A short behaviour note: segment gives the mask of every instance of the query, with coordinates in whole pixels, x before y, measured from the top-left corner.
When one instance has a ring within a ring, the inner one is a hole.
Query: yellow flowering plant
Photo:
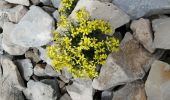
[[[96,70],[96,66],[99,65],[105,64],[106,59],[108,54],[111,52],[115,52],[119,50],[119,40],[116,39],[112,36],[107,35],[112,32],[111,26],[108,22],[99,19],[91,20],[90,19],[89,13],[87,12],[85,8],[81,9],[75,13],[75,16],[77,24],[73,24],[73,22],[69,21],[67,17],[63,16],[62,15],[60,21],[57,25],[68,29],[68,31],[63,35],[62,35],[56,31],[54,33],[54,39],[55,45],[51,46],[48,47],[48,54],[51,59],[52,59],[54,68],[57,72],[61,70],[65,67],[67,67],[69,72],[71,73],[74,78],[80,77],[84,78],[85,77],[93,78],[98,76],[98,72]]]

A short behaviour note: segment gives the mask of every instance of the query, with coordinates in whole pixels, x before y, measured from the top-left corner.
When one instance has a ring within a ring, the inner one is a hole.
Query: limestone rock
[[[153,29],[155,33],[154,34],[155,38],[154,39],[154,47],[157,48],[166,49],[170,49],[170,43],[169,39],[170,35],[169,27],[170,23],[170,18],[159,18],[161,19],[156,19],[152,21],[152,23]]]
[[[52,66],[52,61],[49,57],[47,53],[47,49],[40,47],[38,47],[39,53],[39,57],[48,64]]]
[[[134,81],[134,80],[141,79],[145,76],[146,73],[149,69],[151,64],[162,55],[162,52],[157,52],[159,53],[152,54],[148,52],[134,39],[130,33],[126,33],[126,34],[120,45],[120,50],[117,52],[113,53],[109,55],[106,61],[106,62],[105,66],[104,64],[100,71],[99,77],[94,79],[93,82],[93,88],[97,89],[98,90],[105,90],[116,86],[119,85]]]
[[[72,100],[70,96],[66,93],[58,100]]]
[[[39,7],[35,6],[31,6],[30,9],[20,21],[16,26],[11,33],[9,37],[13,43],[17,44],[24,47],[36,47],[45,45],[51,41],[52,37],[52,33],[54,29],[54,21],[52,17],[45,12]]]
[[[24,88],[24,84],[19,72],[17,68],[13,62],[8,58],[1,55],[0,58],[1,62],[0,63],[1,63],[0,72],[0,100],[24,100],[24,95],[23,97],[22,91]]]
[[[41,82],[35,82],[31,80],[27,83],[27,87],[24,91],[23,90],[24,94],[28,100],[56,100],[57,98],[57,96],[55,94],[55,90],[49,85],[45,84]]]
[[[21,60],[17,60],[16,62],[21,73],[21,74],[24,78],[24,79],[28,81],[33,74],[33,66],[30,59],[23,59]]]
[[[142,18],[138,20],[134,20],[131,25],[131,29],[133,30],[134,39],[135,37],[145,48],[146,49],[150,52],[152,53],[156,50],[152,47],[153,43],[153,33],[152,33],[150,21],[148,19],[144,19]]]
[[[29,0],[4,0],[10,3],[23,5],[28,6],[30,5]]]
[[[129,16],[120,9],[111,3],[107,3],[107,2],[104,3],[99,1],[93,0],[79,0],[79,3],[78,1],[77,5],[73,11],[70,16],[71,19],[75,19],[74,17],[74,13],[83,7],[87,8],[86,9],[89,13],[91,18],[94,19],[102,19],[109,22],[111,24],[113,32],[114,32],[115,29],[129,22],[129,18],[130,20]]]
[[[29,49],[27,47],[23,47],[13,43],[9,38],[9,36],[12,30],[13,30],[15,26],[16,25],[10,22],[7,22],[4,24],[3,31],[2,46],[5,51],[11,55],[22,55]]]
[[[131,82],[133,83],[129,83],[119,90],[115,92],[114,93],[113,99],[111,100],[147,100],[146,97],[145,93],[144,84],[140,82]]]
[[[55,8],[59,8],[59,7],[61,0],[51,0],[52,3]]]
[[[5,1],[1,0],[0,1],[0,9],[7,9],[12,7],[12,5]]]
[[[129,15],[131,16],[131,19],[136,19],[144,16],[148,16],[156,14],[163,14],[170,13],[170,6],[169,2],[170,2],[169,0],[113,0],[112,2],[118,7],[122,9],[124,11]]]
[[[74,80],[72,85],[70,85],[66,86],[67,91],[71,97],[72,99],[73,100],[93,100],[93,94],[92,81],[88,79],[86,80],[87,79],[81,80],[82,79],[77,79],[75,80]]]
[[[170,96],[170,88],[169,90],[170,86],[170,65],[161,61],[156,61],[152,64],[151,69],[149,75],[145,84],[145,88],[148,99],[149,100],[169,100]]]

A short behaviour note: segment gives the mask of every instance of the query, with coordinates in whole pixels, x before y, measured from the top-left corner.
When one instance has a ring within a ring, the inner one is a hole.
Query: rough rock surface
[[[0,9],[5,9],[13,7],[12,6],[12,5],[5,1],[1,0],[0,1]]]
[[[0,62],[1,60],[0,65],[1,63],[0,72],[0,100],[24,100],[24,95],[23,97],[22,91],[24,87],[23,81],[16,66],[14,64],[10,59],[1,55],[0,56]]]
[[[114,93],[113,99],[111,100],[147,100],[146,97],[144,85],[142,82],[137,82],[139,81],[135,82],[129,83],[119,90],[115,92]]]
[[[107,60],[105,65],[102,67],[98,78],[95,78],[93,81],[93,88],[100,90],[105,90],[113,87],[119,85],[132,81],[143,78],[148,70],[149,70],[150,66],[153,62],[155,60],[159,58],[163,54],[155,54],[153,55],[146,51],[137,41],[133,39],[132,35],[130,33],[126,33],[125,37],[124,38],[121,43],[119,52],[113,53],[109,56]]]
[[[131,25],[131,29],[133,30],[134,39],[135,37],[145,48],[146,49],[150,52],[152,53],[156,50],[152,47],[153,43],[153,35],[150,22],[148,19],[144,19],[142,18],[138,20],[134,20]]]
[[[31,6],[30,9],[20,21],[16,26],[12,32],[11,33],[9,38],[10,38],[12,42],[21,46],[26,47],[36,47],[45,45],[51,41],[52,37],[52,33],[54,29],[54,21],[52,17],[50,16],[39,7],[35,6]]]
[[[108,2],[104,3],[99,1],[91,0],[80,0],[70,16],[72,18],[70,19],[75,19],[74,17],[74,13],[83,7],[87,8],[86,9],[89,13],[91,18],[94,19],[103,19],[107,21],[111,24],[113,32],[114,32],[115,29],[129,22],[129,18],[130,20],[129,16],[120,9],[111,3],[106,3]]]
[[[170,49],[170,40],[169,42],[170,33],[169,29],[170,23],[170,18],[159,18],[161,19],[156,19],[152,21],[152,23],[153,29],[155,33],[154,34],[155,38],[154,39],[154,47],[157,48],[166,49]]]
[[[146,16],[157,14],[161,14],[170,13],[170,3],[169,3],[170,1],[168,0],[113,0],[112,2],[118,7],[125,11],[128,15],[130,15],[132,19],[136,19],[141,17]]]
[[[39,82],[35,82],[32,80],[30,80],[27,84],[27,88],[24,90],[23,91],[25,95],[28,100],[56,100],[57,98],[56,94],[55,96],[54,93],[55,95],[55,90],[49,85]]]
[[[145,84],[145,88],[148,99],[149,100],[169,100],[170,96],[170,65],[161,61],[156,61],[152,64],[151,69],[151,70],[149,74],[149,75]]]
[[[27,47],[23,47],[13,43],[9,38],[9,36],[11,32],[15,27],[15,24],[14,24],[10,22],[5,22],[3,29],[3,33],[2,44],[3,49],[11,55],[22,55],[29,49]]]
[[[77,79],[75,80],[74,80],[72,85],[70,85],[66,86],[67,91],[71,97],[72,99],[73,100],[93,100],[93,94],[92,81],[87,79],[86,81],[86,79],[82,80],[81,79]]]
[[[30,59],[23,59],[21,60],[17,60],[16,62],[21,73],[21,74],[24,78],[24,79],[28,81],[33,74],[33,66]]]
[[[29,6],[30,5],[29,0],[4,0],[10,3],[17,4],[26,5],[24,6]]]

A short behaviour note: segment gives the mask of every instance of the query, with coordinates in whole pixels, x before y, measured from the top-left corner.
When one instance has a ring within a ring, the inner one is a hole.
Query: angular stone
[[[52,4],[51,0],[41,0],[39,1],[45,5],[52,6]]]
[[[118,7],[122,9],[124,11],[129,15],[131,16],[131,19],[136,19],[144,16],[148,16],[156,14],[163,14],[170,13],[170,3],[169,3],[170,1],[168,0],[113,0],[112,2]]]
[[[23,5],[28,6],[30,5],[29,0],[4,0],[10,3]]]
[[[59,7],[61,0],[51,0],[52,3],[55,8],[59,8]]]
[[[7,12],[9,20],[12,22],[18,23],[25,14],[27,13],[28,9],[25,7],[21,5],[19,5],[9,10],[8,14]]]
[[[25,57],[32,60],[34,63],[37,63],[41,61],[41,60],[38,54],[39,54],[39,53],[37,48],[33,48],[29,50],[25,53]]]
[[[40,2],[40,0],[31,0],[31,2],[35,5],[39,4]]]
[[[23,59],[21,60],[17,60],[16,62],[20,71],[22,76],[23,76],[26,81],[28,81],[33,74],[33,66],[30,59]]]
[[[12,5],[5,1],[1,0],[0,1],[0,9],[7,9],[12,7]]]
[[[39,7],[35,6],[31,6],[30,9],[20,21],[16,26],[12,32],[10,33],[10,37],[9,37],[13,43],[17,44],[24,47],[35,47],[42,46],[47,44],[51,41],[52,37],[52,33],[54,29],[54,22],[53,18],[44,11]]]
[[[72,100],[70,96],[66,93],[58,100]]]
[[[133,31],[134,38],[138,40],[145,48],[146,49],[150,52],[152,53],[156,50],[152,47],[153,43],[153,33],[152,33],[150,21],[148,19],[144,19],[142,18],[138,20],[134,20],[131,25],[132,26],[130,26]]]
[[[56,21],[58,22],[60,20],[60,16],[58,10],[54,11],[56,12],[52,12],[54,13],[52,14]]]
[[[56,94],[55,96],[55,91],[52,87],[52,86],[39,82],[35,82],[31,80],[27,83],[27,87],[24,91],[23,90],[24,94],[28,100],[56,100],[57,98]]]
[[[47,49],[40,47],[38,47],[39,53],[39,57],[48,64],[52,66],[52,61],[49,57],[47,53]]]
[[[14,24],[10,22],[7,22],[4,24],[3,31],[2,46],[5,51],[11,55],[22,55],[30,48],[20,46],[16,44],[13,43],[9,38],[9,36],[11,32],[15,27],[15,24]]]
[[[158,52],[154,54],[152,54],[148,52],[134,39],[130,33],[126,33],[126,34],[120,45],[120,50],[109,55],[106,61],[106,62],[105,66],[104,64],[100,71],[99,77],[94,79],[93,82],[93,88],[97,89],[98,90],[105,90],[114,87],[118,85],[124,84],[138,79],[142,79],[145,75],[146,73],[149,69],[151,64],[162,55],[162,52]]]
[[[145,84],[145,88],[148,99],[149,100],[169,100],[170,96],[170,65],[161,61],[156,61],[152,64],[151,69],[149,75]]]
[[[0,56],[0,61],[1,59],[0,65],[1,63],[0,72],[0,100],[24,100],[24,95],[23,97],[22,91],[24,88],[24,84],[19,72],[17,68],[13,62],[8,58],[1,55]]]
[[[74,15],[74,13],[83,7],[87,8],[86,9],[89,13],[91,18],[94,19],[102,19],[109,22],[111,24],[113,32],[114,34],[114,30],[119,27],[129,22],[129,16],[120,9],[111,3],[109,3],[105,2],[105,3],[95,0],[79,0],[79,3],[78,1],[77,5],[73,11],[70,16],[70,18],[75,20]]]
[[[112,100],[147,100],[145,93],[144,84],[140,82],[131,82],[133,83],[129,83],[119,90],[115,92]]]
[[[75,79],[77,80],[74,80],[72,85],[70,85],[66,86],[67,91],[71,97],[72,99],[73,100],[93,100],[93,94],[92,81],[87,79],[82,79],[84,80],[79,79]]]
[[[155,48],[166,49],[170,49],[170,40],[169,42],[170,33],[169,29],[170,23],[170,18],[159,18],[161,19],[156,19],[152,21],[152,23],[153,29],[155,33],[154,34],[155,38],[154,39],[154,46]]]

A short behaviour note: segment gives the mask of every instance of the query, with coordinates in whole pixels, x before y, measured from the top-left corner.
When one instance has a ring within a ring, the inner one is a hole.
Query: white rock
[[[62,74],[60,72],[56,72],[50,65],[46,65],[44,72],[47,76],[56,77],[57,77]]]
[[[33,74],[33,66],[30,59],[24,59],[22,60],[18,60],[16,61],[19,69],[21,73],[24,78],[24,79],[28,81]]]
[[[66,86],[67,91],[71,97],[72,99],[73,100],[93,100],[93,94],[92,81],[87,79],[86,81],[86,79],[82,80],[81,79],[77,79],[75,80],[74,80],[72,85],[70,85]]]
[[[40,0],[31,0],[31,2],[35,5],[39,4],[40,2]]]
[[[58,100],[72,100],[70,96],[66,93]]]
[[[134,20],[131,25],[132,26],[130,26],[134,33],[133,32],[134,38],[136,38],[142,45],[143,43],[143,45],[145,48],[146,49],[150,52],[152,53],[156,50],[153,48],[152,49],[153,41],[153,33],[152,33],[150,21],[148,19],[144,19],[142,18],[138,20]]]
[[[107,3],[107,2],[104,3],[99,1],[91,0],[79,0],[79,3],[78,1],[77,5],[73,11],[70,16],[72,19],[76,19],[74,18],[75,12],[84,7],[86,8],[86,9],[89,13],[91,18],[94,19],[102,19],[109,22],[111,24],[113,32],[115,31],[115,29],[129,22],[130,19],[129,16],[120,9],[111,3]]]
[[[21,19],[26,13],[28,10],[27,8],[21,5],[19,5],[9,10],[8,14],[7,12],[9,20],[12,22],[18,23]]]
[[[0,62],[1,60],[0,65],[1,63],[0,72],[0,100],[24,100],[24,95],[23,97],[22,91],[24,88],[24,84],[19,72],[17,68],[14,64],[9,58],[2,56],[0,56]]]
[[[148,78],[145,84],[146,96],[147,94],[148,100],[169,100],[170,96],[170,88],[169,90],[170,86],[170,65],[161,61],[156,61],[152,64],[151,68]]]
[[[155,48],[168,49],[170,49],[170,40],[169,42],[170,33],[169,29],[170,23],[170,18],[159,18],[161,19],[156,19],[152,21],[152,23],[153,29],[155,33],[154,34],[155,38],[154,39],[154,44]]]
[[[27,47],[23,47],[13,43],[14,42],[11,42],[10,38],[9,40],[9,35],[14,28],[15,26],[16,25],[10,22],[6,22],[4,25],[3,29],[3,33],[2,44],[3,49],[11,55],[22,55],[29,49]]]
[[[52,66],[52,61],[49,57],[47,53],[47,49],[40,47],[38,47],[39,53],[40,58],[48,64]]]
[[[54,93],[55,95],[55,90],[49,85],[39,82],[35,82],[31,80],[27,83],[27,88],[23,91],[25,95],[28,100],[56,100],[57,98],[56,94],[55,96]]]
[[[52,33],[54,29],[54,21],[52,17],[45,12],[39,7],[35,6],[31,6],[30,9],[20,21],[16,26],[12,32],[11,33],[9,38],[10,38],[12,42],[21,46],[28,47],[36,47],[45,45],[51,41],[52,37]]]
[[[29,0],[4,0],[10,3],[17,4],[26,5],[24,6],[29,6],[30,5]]]
[[[55,8],[59,8],[59,7],[61,0],[51,0],[52,3]]]

